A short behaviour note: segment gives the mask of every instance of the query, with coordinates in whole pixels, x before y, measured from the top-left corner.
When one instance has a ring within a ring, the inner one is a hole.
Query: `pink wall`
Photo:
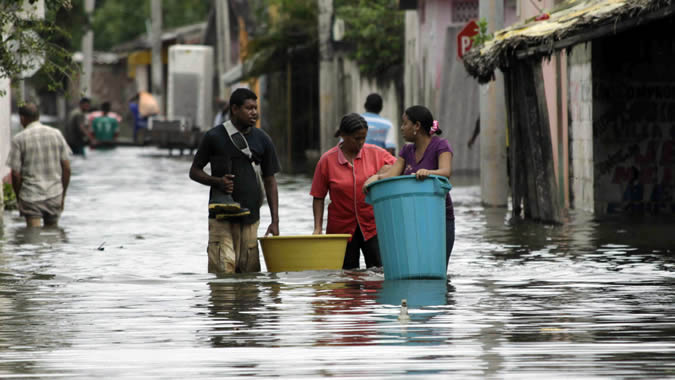
[[[452,2],[441,0],[430,0],[422,2],[418,11],[419,21],[419,37],[421,41],[418,45],[421,49],[426,49],[426,52],[420,52],[422,56],[426,56],[426,67],[421,68],[431,74],[427,77],[431,80],[435,90],[439,90],[441,83],[441,74],[444,67],[443,61],[446,30],[448,26],[452,24]]]
[[[552,56],[550,60],[546,60],[542,63],[542,67],[550,126],[552,140],[554,163],[554,168],[556,176],[556,180],[560,180],[559,150],[562,149],[562,155],[563,163],[562,167],[563,173],[562,177],[564,189],[569,189],[568,180],[568,155],[567,90],[567,64],[566,53],[561,54],[560,70],[561,82],[561,98],[562,110],[558,111],[557,107],[558,99],[556,57]],[[555,0],[538,0],[534,1],[524,0],[518,0],[520,3],[520,19],[523,20],[540,15],[543,12],[550,11],[554,6]],[[569,192],[565,190],[565,206],[569,207]],[[558,112],[561,112],[562,120],[561,125],[558,125]]]

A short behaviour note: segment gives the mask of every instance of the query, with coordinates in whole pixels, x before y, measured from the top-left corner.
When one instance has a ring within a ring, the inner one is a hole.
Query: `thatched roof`
[[[650,21],[670,16],[675,12],[675,0],[568,0],[551,11],[548,19],[540,21],[529,20],[496,32],[494,38],[482,46],[472,48],[464,57],[465,69],[481,83],[489,82],[494,77],[494,70],[508,68],[519,58],[532,57],[548,57],[555,51],[600,37],[616,33]]]

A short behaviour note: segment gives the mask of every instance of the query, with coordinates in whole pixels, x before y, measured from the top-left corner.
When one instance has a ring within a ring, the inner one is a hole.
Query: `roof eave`
[[[473,48],[464,55],[464,64],[468,73],[474,77],[482,84],[489,82],[494,78],[494,71],[498,68],[503,70],[513,65],[515,61],[529,58],[542,58],[551,56],[554,52],[560,50],[604,36],[619,33],[642,24],[672,16],[675,12],[675,3],[671,2],[669,6],[640,12],[639,16],[626,17],[609,22],[611,18],[605,19],[603,23],[589,28],[587,24],[576,26],[542,36],[533,37],[529,36],[516,36],[498,41],[491,41],[485,46],[478,48]]]

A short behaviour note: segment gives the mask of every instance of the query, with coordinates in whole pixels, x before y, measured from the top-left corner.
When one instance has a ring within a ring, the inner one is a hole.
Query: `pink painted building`
[[[444,132],[443,136],[450,142],[454,149],[453,164],[453,172],[478,173],[480,166],[480,143],[475,144],[471,149],[467,146],[480,112],[479,95],[479,84],[464,71],[462,60],[457,56],[457,35],[470,20],[479,21],[479,0],[421,0],[417,1],[400,1],[400,7],[406,10],[406,29],[404,91],[404,107],[419,104],[427,106],[439,121]],[[509,25],[518,20],[520,9],[516,0],[504,0],[504,24]]]

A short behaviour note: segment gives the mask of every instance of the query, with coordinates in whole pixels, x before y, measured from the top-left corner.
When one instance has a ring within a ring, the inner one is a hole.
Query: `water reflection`
[[[67,236],[65,229],[58,227],[18,227],[9,243],[17,245],[26,245],[35,246],[36,248],[43,247],[53,248],[51,247],[56,244],[68,243]],[[29,249],[30,247],[25,247]]]
[[[443,316],[447,318],[451,316],[450,312],[454,303],[454,288],[447,279],[411,279],[408,280],[383,281],[377,295],[378,304],[385,306],[388,313],[381,319],[384,340],[392,344],[419,345],[437,345],[444,344],[449,334],[450,325],[439,323],[433,319]],[[401,304],[404,298],[407,302],[409,319],[399,319]]]
[[[28,230],[16,211],[7,213],[0,237],[0,378],[201,378],[252,376],[295,378],[339,377],[416,378],[432,379],[459,378],[669,378],[675,372],[673,335],[675,291],[672,220],[653,225],[643,220],[597,222],[591,215],[572,211],[568,224],[556,226],[511,220],[507,209],[482,208],[478,183],[453,181],[456,218],[456,241],[448,272],[450,280],[415,280],[385,281],[381,271],[317,271],[278,273],[264,273],[216,277],[206,272],[206,190],[188,179],[189,158],[170,158],[155,148],[120,148],[105,154],[94,152],[84,160],[75,157],[66,209],[57,230]],[[287,235],[311,233],[313,224],[309,191],[311,177],[279,176],[281,233]],[[403,297],[408,300],[410,320],[403,324],[397,319]],[[269,209],[262,207],[261,235],[269,222]]]
[[[345,280],[333,283],[321,284],[314,287],[317,291],[317,300],[312,302],[314,310],[316,323],[326,323],[337,324],[338,329],[333,329],[332,333],[316,341],[315,345],[355,345],[372,344],[377,334],[376,321],[370,317],[370,307],[375,301],[377,291],[381,285],[381,280],[369,279],[368,271],[346,271],[344,274]]]
[[[265,326],[275,323],[272,319],[259,315],[264,305],[261,295],[261,284],[253,279],[234,278],[230,277],[208,282],[210,293],[208,307],[208,315],[211,320],[209,332],[207,332],[208,338],[214,347],[233,347],[267,345],[271,344],[274,339],[265,339],[260,336]],[[273,285],[269,288],[279,288]]]
[[[448,305],[448,299],[454,291],[454,288],[447,279],[410,279],[408,280],[403,280],[383,281],[377,297],[377,302],[381,304],[400,306],[402,299],[406,299],[409,308],[420,308],[430,306]]]

